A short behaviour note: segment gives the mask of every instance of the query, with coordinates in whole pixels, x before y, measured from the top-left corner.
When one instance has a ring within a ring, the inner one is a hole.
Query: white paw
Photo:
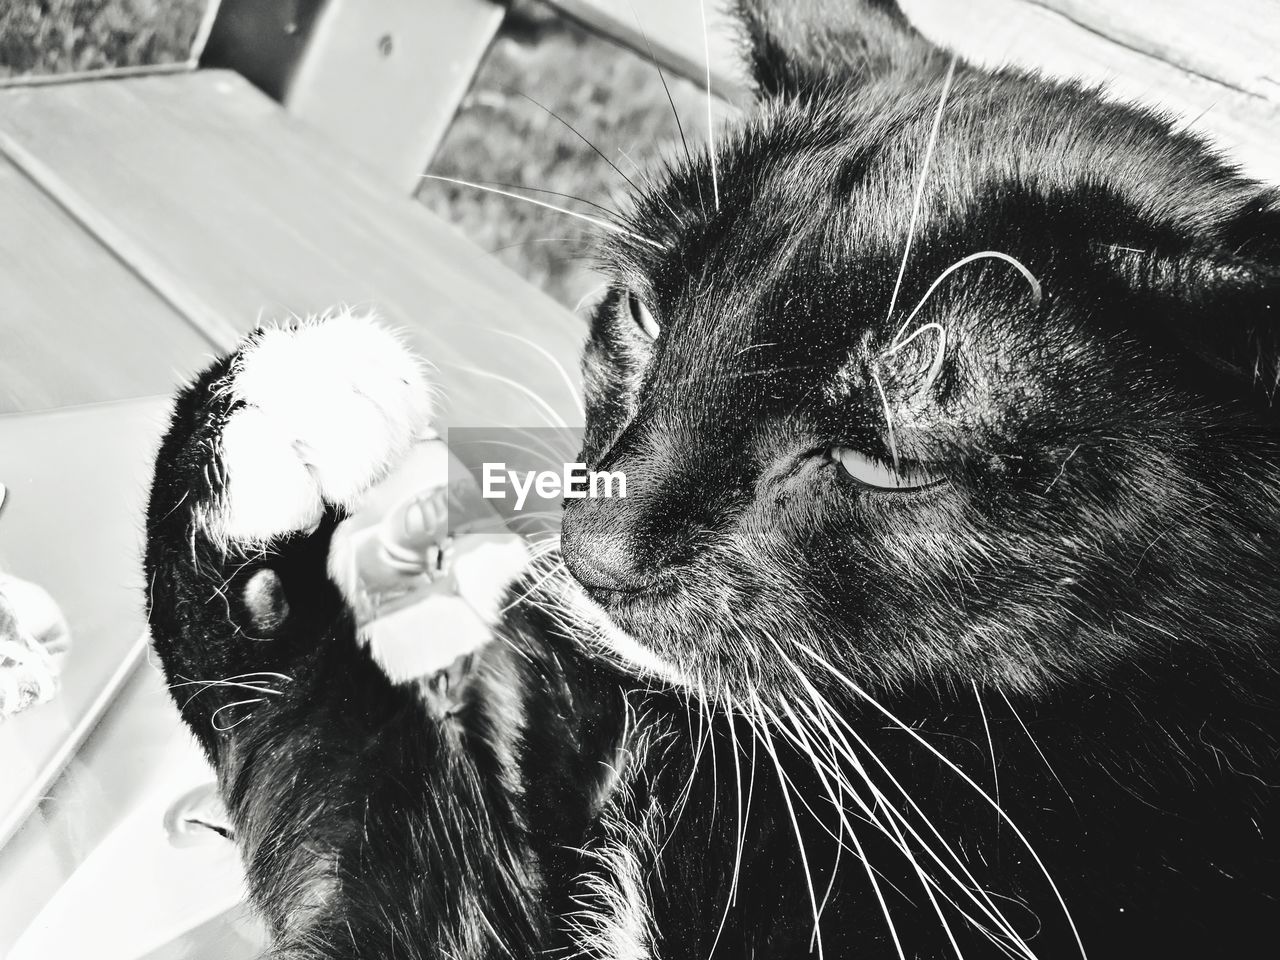
[[[431,392],[419,360],[393,334],[369,317],[343,312],[285,327],[260,331],[245,345],[233,363],[223,389],[240,404],[221,430],[218,469],[224,483],[221,497],[202,511],[202,523],[213,541],[223,544],[262,545],[283,534],[315,528],[328,504],[350,507],[394,466],[426,431],[431,413]]]

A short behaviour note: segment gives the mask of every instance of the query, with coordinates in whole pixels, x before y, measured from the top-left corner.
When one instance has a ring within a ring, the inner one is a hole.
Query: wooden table
[[[585,330],[568,312],[394,190],[230,72],[202,71],[188,74],[15,89],[0,91],[0,203],[20,216],[20,230],[0,231],[0,302],[18,304],[0,313],[0,342],[7,350],[0,390],[0,413],[168,392],[216,350],[227,348],[260,321],[318,312],[340,303],[366,306],[409,333],[414,346],[438,368],[437,379],[450,402],[445,417],[469,425],[526,425],[528,395],[502,381],[516,380],[568,415],[575,412],[562,377],[538,352],[511,349],[513,336],[531,338],[572,369]]]

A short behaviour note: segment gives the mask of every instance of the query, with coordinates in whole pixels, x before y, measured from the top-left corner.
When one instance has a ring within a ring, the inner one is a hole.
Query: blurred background
[[[616,206],[627,177],[637,179],[680,142],[673,110],[679,113],[684,136],[694,143],[704,143],[707,131],[706,90],[668,70],[661,78],[652,60],[611,43],[537,0],[511,2],[429,168],[430,173],[469,181],[529,188],[529,195],[597,216],[595,205]],[[192,53],[213,0],[12,0],[0,5],[0,77],[42,76],[186,62]],[[592,274],[593,231],[589,224],[533,205],[471,188],[426,181],[415,191],[417,200],[460,228],[473,241],[565,305],[573,308],[598,285]],[[287,15],[305,22],[307,3]]]

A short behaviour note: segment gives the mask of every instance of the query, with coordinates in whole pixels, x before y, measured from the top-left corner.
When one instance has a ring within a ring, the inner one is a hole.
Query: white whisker
[[[708,960],[713,957],[726,925],[730,911],[735,901],[745,841],[745,830],[739,745],[733,716],[734,706],[727,684],[724,688],[725,715],[730,734],[730,744],[733,754],[735,785],[736,843],[733,871],[723,913],[711,947],[708,953]]]
[[[954,76],[957,58],[953,56],[945,76],[924,158],[922,171],[915,192],[907,237],[899,270],[885,319],[891,318],[894,312],[912,247],[926,182],[939,133],[943,114]]]
[[[912,340],[920,333],[934,325],[925,325],[905,340],[900,340],[903,334],[920,311],[947,277],[970,263],[985,259],[997,259],[1008,263],[1016,268],[1031,286],[1033,297],[1037,305],[1042,301],[1042,287],[1037,277],[1018,259],[1002,251],[987,250],[974,253],[962,258],[949,266],[935,279],[919,302],[900,326],[884,355],[892,355]]]
[[[784,701],[783,705],[796,727],[797,739],[793,740],[809,757],[812,766],[836,810],[842,825],[842,831],[854,845],[857,856],[861,860],[893,941],[899,960],[906,960],[897,930],[876,874],[869,861],[857,833],[849,823],[842,805],[829,784],[823,770],[825,765],[820,762],[807,737],[803,733],[794,714]],[[824,906],[834,886],[835,876],[833,867],[833,875],[823,900]],[[770,712],[777,728],[783,727],[776,716]],[[820,917],[823,908],[819,908],[816,914]]]
[[[1082,939],[1074,919],[1056,882],[1039,854],[1021,829],[980,785],[916,731],[873,698],[855,682],[843,674],[813,649],[803,644],[796,645],[831,674],[840,683],[871,706],[927,750],[963,781],[994,809],[1000,817],[1013,831],[1045,877],[1066,918],[1082,958],[1088,959]]]
[[[423,178],[464,186],[522,201],[582,220],[610,232],[626,236],[638,242],[644,243],[661,250],[661,245],[656,242],[610,222],[553,204],[513,192],[469,181],[432,174],[422,174]]]
[[[1026,960],[1035,960],[1035,956],[1025,941],[1005,918],[953,848],[942,836],[930,819],[869,745],[843,717],[839,716],[803,675],[797,674],[805,685],[815,707],[846,731],[876,764],[957,865],[965,880],[961,879],[941,858],[904,815],[894,807],[887,796],[876,784],[840,729],[827,725],[831,747],[845,758],[870,789],[876,802],[890,817],[889,822],[898,838],[905,842],[896,823],[909,833],[949,880],[1017,946]],[[921,879],[943,896],[970,923],[1007,951],[1007,945],[995,939],[995,934],[956,902],[934,878],[924,873],[907,848],[900,847],[915,866]],[[950,926],[940,914],[945,932],[951,938]],[[799,704],[800,708],[812,716],[805,704]],[[938,905],[930,893],[936,911]]]
[[[797,678],[812,702],[814,709],[821,711],[827,722],[823,725],[830,747],[844,757],[871,790],[876,801],[891,817],[890,824],[895,817],[951,881],[1021,949],[1024,957],[1033,960],[1035,956],[1026,942],[1003,916],[991,898],[968,869],[965,863],[941,834],[924,811],[855,728],[832,707],[776,641],[775,647],[785,664]],[[956,864],[967,880],[962,881],[935,852],[928,842],[894,806],[876,784],[848,741],[842,729],[857,742],[898,791]],[[990,937],[994,937],[981,922],[970,915],[930,877],[929,881],[970,923]],[[854,792],[852,797],[875,823],[875,815]],[[811,710],[802,702],[797,705],[816,723],[817,719]],[[944,920],[944,928],[950,931]]]
[[[895,472],[899,469],[899,456],[896,443],[896,439],[892,413],[883,384],[876,369],[872,367],[869,372],[877,388],[881,401],[887,429],[887,439]]]
[[[475,328],[471,329],[478,329],[516,340],[537,352],[547,360],[559,374],[576,405],[580,413],[585,417],[585,407],[581,393],[564,367],[555,356],[546,349],[535,342],[529,339],[512,332],[489,327]]]
[[[227,732],[246,720],[250,718],[251,714],[247,714],[229,725],[223,726],[219,726],[217,720],[218,716],[224,711],[239,706],[245,706],[254,704],[264,702],[262,698],[256,698],[232,702],[224,705],[216,709],[210,717],[210,724],[216,732]]]
[[[1061,787],[1074,806],[1074,801],[1063,782],[1032,735],[1027,725],[1015,709],[1012,703],[1004,692],[1000,691],[1001,695],[1012,714],[1019,724],[1023,731],[1051,774]]]
[[[569,429],[567,424],[551,405],[534,391],[512,379],[493,372],[463,364],[441,361],[444,365],[449,366],[467,373],[492,379],[510,386],[531,399],[537,404],[545,419],[550,426],[565,430]]]
[[[992,767],[994,798],[998,807],[1000,803],[1000,793],[997,763],[994,748],[994,742],[991,729],[987,715],[976,680],[971,680],[973,689],[987,738]],[[997,819],[997,837],[999,833],[1000,823]]]
[[[792,824],[798,847],[801,864],[804,873],[814,921],[814,930],[819,960],[824,957],[824,949],[820,931],[820,914],[808,856],[792,800],[787,778],[763,717],[755,728],[779,776],[780,789]],[[754,703],[758,712],[762,706],[757,697]]]
[[[709,43],[709,34],[706,13],[706,0],[700,0],[700,9],[702,24],[706,73],[706,94],[708,129],[708,149],[711,169],[715,212],[718,212],[720,207],[718,183],[717,162],[714,141],[712,106],[711,67]]]

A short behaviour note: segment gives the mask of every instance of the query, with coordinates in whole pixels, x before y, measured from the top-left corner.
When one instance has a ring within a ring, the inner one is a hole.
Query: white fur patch
[[[260,545],[287,533],[314,528],[327,504],[350,506],[392,467],[426,431],[431,411],[431,392],[418,359],[390,331],[378,325],[372,317],[344,311],[260,332],[242,348],[232,365],[224,388],[231,398],[244,404],[224,424],[218,453],[224,485],[222,496],[200,512],[205,528],[215,542]]]
[[[599,852],[599,861],[604,869],[598,891],[604,895],[608,910],[601,915],[601,927],[597,932],[599,957],[614,960],[650,960],[650,922],[637,856],[627,847],[618,843]]]
[[[578,879],[583,891],[575,898],[582,907],[573,918],[574,934],[581,955],[602,960],[654,960],[652,949],[652,924],[639,857],[626,837],[621,836],[589,851],[598,868]],[[638,835],[630,840],[642,843],[647,839]]]
[[[597,867],[577,879],[581,891],[574,898],[580,908],[570,918],[572,932],[581,955],[599,960],[656,960],[653,948],[653,928],[643,863],[653,864],[657,855],[656,834],[661,817],[659,807],[652,801],[638,818],[628,809],[632,806],[631,781],[640,765],[632,754],[648,750],[644,741],[624,734],[622,750],[614,768],[610,795],[605,801],[598,820],[604,836],[600,843],[584,851],[595,863]],[[628,722],[631,717],[628,703]]]

